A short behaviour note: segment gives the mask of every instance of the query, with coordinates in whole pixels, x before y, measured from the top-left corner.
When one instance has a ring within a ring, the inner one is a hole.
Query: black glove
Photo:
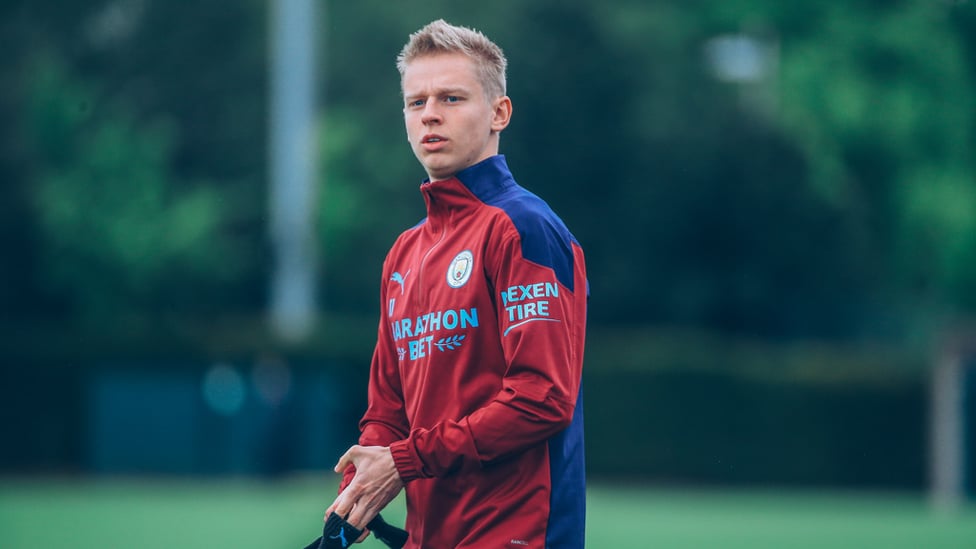
[[[376,517],[368,523],[367,528],[372,531],[374,536],[389,547],[393,549],[401,549],[405,544],[408,538],[408,533],[404,530],[386,523],[379,513]]]
[[[308,545],[305,549],[347,549],[361,536],[363,531],[356,528],[347,522],[336,513],[332,513],[327,520],[323,528],[323,535]],[[383,520],[378,514],[366,527],[373,532],[375,537],[393,549],[401,549],[409,537],[406,531],[390,525]]]
[[[336,513],[332,513],[324,524],[323,531],[323,535],[304,549],[346,549],[356,542],[362,533],[362,531],[352,526]]]

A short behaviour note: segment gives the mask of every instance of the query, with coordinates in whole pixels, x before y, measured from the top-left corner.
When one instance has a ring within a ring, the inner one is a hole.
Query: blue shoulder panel
[[[553,269],[559,282],[570,290],[574,290],[574,256],[572,245],[576,240],[562,221],[542,199],[517,184],[508,169],[504,156],[498,155],[485,160],[458,173],[457,178],[480,200],[488,205],[500,208],[508,214],[521,237],[523,257],[533,262]]]

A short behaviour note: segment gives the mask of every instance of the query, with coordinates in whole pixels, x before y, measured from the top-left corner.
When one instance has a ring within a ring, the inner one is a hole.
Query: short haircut
[[[506,75],[507,61],[501,49],[481,32],[469,28],[452,25],[440,19],[428,24],[418,31],[410,35],[410,39],[397,57],[397,68],[402,78],[409,63],[418,58],[425,56],[446,53],[462,53],[475,61],[480,82],[489,100],[506,95]]]

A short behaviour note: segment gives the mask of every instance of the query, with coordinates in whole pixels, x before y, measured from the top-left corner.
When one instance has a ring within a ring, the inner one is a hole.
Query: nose
[[[424,104],[424,108],[421,117],[422,122],[424,125],[439,124],[442,120],[436,101],[430,100]]]

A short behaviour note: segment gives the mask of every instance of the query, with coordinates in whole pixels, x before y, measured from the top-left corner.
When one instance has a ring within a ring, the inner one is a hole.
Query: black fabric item
[[[360,536],[363,531],[354,527],[336,514],[332,513],[323,528],[323,535],[304,548],[306,549],[348,549]],[[367,526],[375,537],[392,549],[402,549],[408,539],[408,535],[406,531],[386,523],[381,515],[377,515]]]
[[[323,528],[323,535],[313,543],[306,547],[306,549],[346,549],[356,542],[362,533],[362,531],[354,527],[337,514],[334,513],[330,515]]]
[[[385,522],[381,515],[377,515],[367,526],[374,536],[389,547],[393,549],[402,549],[408,539],[408,535],[406,531],[391,525]]]

